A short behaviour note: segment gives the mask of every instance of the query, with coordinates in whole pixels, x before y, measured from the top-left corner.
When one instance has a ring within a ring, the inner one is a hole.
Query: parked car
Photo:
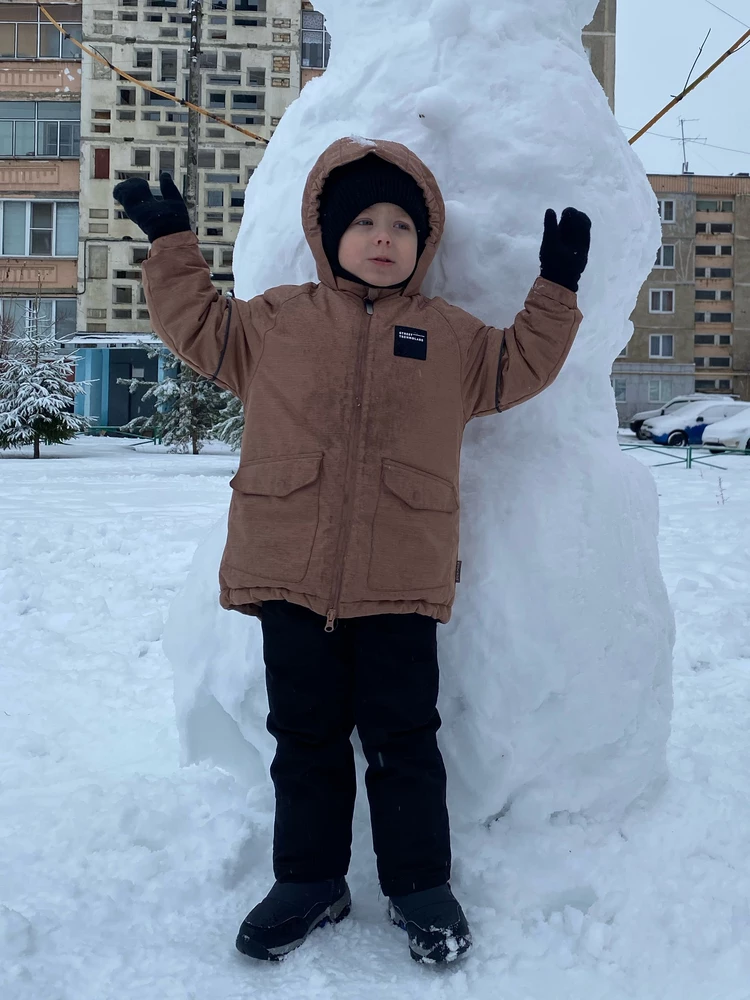
[[[716,454],[727,449],[737,449],[750,450],[750,408],[747,412],[743,411],[733,416],[713,424],[707,428],[703,436],[703,443],[712,453]]]
[[[645,421],[643,429],[655,443],[675,446],[700,444],[706,427],[750,408],[750,402],[740,401],[729,401],[719,402],[712,399],[709,401],[694,402],[678,408],[672,413]]]
[[[647,411],[642,411],[631,417],[630,428],[640,439],[648,440],[648,435],[641,430],[645,421],[654,418],[665,415],[691,402],[712,401],[737,400],[739,396],[731,394],[694,393],[676,396],[660,408]]]

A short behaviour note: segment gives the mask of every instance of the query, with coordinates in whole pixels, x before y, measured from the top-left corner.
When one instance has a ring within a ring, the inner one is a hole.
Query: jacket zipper
[[[352,422],[352,430],[350,435],[345,476],[343,515],[337,550],[335,586],[331,606],[326,615],[325,632],[334,632],[343,578],[343,561],[351,526],[351,504],[354,492],[350,487],[352,460],[356,447],[361,419],[364,363],[370,325],[370,318],[374,313],[374,302],[368,298],[364,300],[365,310],[368,318],[364,328],[364,335],[360,338],[355,375],[354,391],[355,409]]]

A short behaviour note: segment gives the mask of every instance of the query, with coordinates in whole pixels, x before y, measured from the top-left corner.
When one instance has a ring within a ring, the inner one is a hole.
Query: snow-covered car
[[[655,443],[675,446],[700,444],[706,427],[750,408],[750,401],[717,401],[713,398],[709,401],[694,402],[678,408],[672,413],[645,421],[643,429]]]
[[[707,428],[704,434],[702,443],[713,453],[718,453],[727,449],[735,449],[750,450],[750,409],[748,409],[716,423]]]
[[[637,413],[630,419],[630,429],[641,439],[648,439],[648,435],[643,430],[643,425],[646,421],[672,412],[692,402],[728,400],[737,400],[739,396],[731,394],[720,394],[694,393],[681,395],[674,397],[660,408]]]

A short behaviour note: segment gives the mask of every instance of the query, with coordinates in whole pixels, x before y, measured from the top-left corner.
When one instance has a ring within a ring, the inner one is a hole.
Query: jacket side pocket
[[[309,564],[319,519],[319,501],[322,452],[283,458],[264,459],[242,465],[230,483],[233,493],[229,514],[227,564],[241,570],[249,576],[282,583],[298,583],[304,578]]]
[[[453,583],[458,545],[459,523],[459,503],[456,487],[449,481],[390,459],[382,461],[381,485],[373,526],[368,585],[375,590],[411,592],[444,587]]]

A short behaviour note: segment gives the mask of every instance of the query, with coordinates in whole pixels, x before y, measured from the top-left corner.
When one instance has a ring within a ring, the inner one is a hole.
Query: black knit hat
[[[323,247],[335,275],[362,283],[360,279],[344,270],[339,263],[338,250],[341,239],[353,220],[363,211],[376,203],[394,203],[409,214],[414,223],[418,239],[418,260],[423,253],[430,231],[429,214],[422,189],[412,176],[374,153],[367,156],[333,170],[327,179],[320,198],[320,219]]]

